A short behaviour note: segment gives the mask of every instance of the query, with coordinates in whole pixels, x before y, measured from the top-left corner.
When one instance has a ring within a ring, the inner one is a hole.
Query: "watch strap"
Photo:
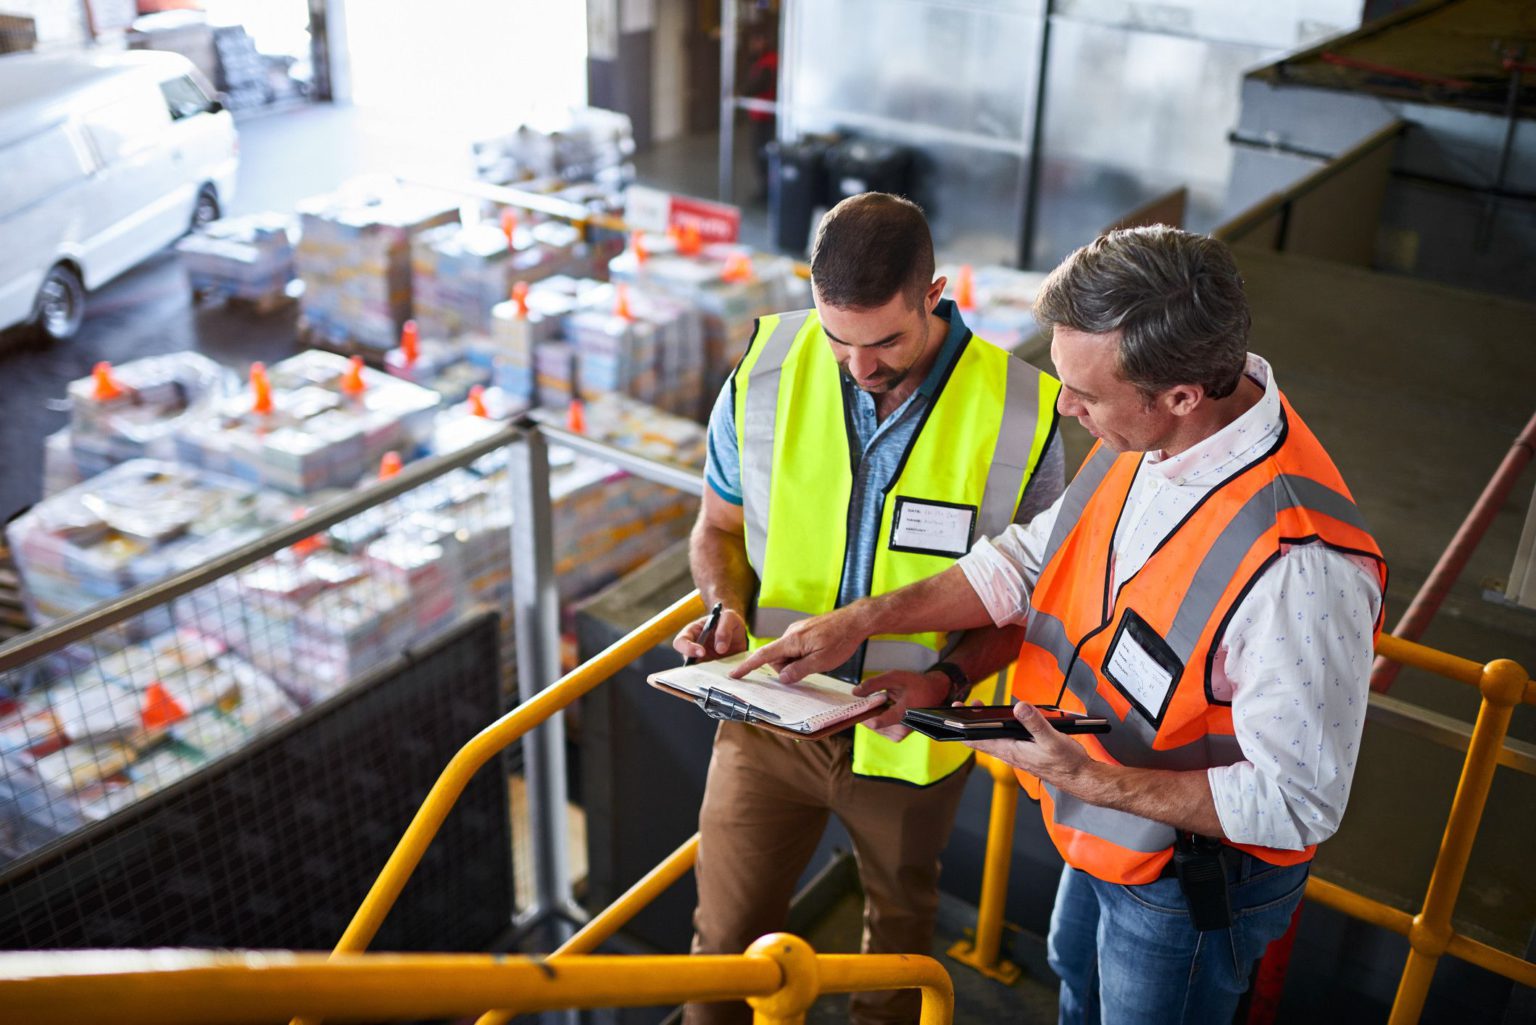
[[[956,701],[963,701],[973,686],[963,671],[954,663],[947,661],[938,661],[929,667],[925,672],[939,671],[950,680],[950,688],[943,704],[947,706]]]

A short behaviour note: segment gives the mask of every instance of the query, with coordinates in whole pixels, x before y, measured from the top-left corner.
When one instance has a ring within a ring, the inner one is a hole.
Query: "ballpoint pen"
[[[696,642],[707,651],[713,639],[713,635],[717,627],[723,611],[723,603],[716,601]],[[684,665],[686,666],[695,664],[699,659],[690,656],[685,658]]]

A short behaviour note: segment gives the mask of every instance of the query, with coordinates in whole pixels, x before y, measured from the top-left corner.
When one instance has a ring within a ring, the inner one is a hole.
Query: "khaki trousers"
[[[695,871],[699,894],[692,951],[701,954],[737,954],[762,935],[783,929],[794,887],[820,841],[829,813],[837,815],[851,837],[865,896],[863,951],[873,953],[930,953],[938,904],[939,855],[947,842],[972,762],[929,788],[853,775],[851,731],[825,740],[801,742],[739,723],[722,722],[717,731],[700,817],[701,842]],[[915,989],[852,995],[849,1020],[862,1025],[917,1022],[920,997]],[[687,1005],[685,1025],[751,1022],[752,1014],[746,1002]]]

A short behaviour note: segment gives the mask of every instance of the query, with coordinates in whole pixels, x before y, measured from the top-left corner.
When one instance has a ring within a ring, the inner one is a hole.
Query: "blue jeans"
[[[1163,879],[1135,887],[1109,883],[1067,866],[1062,874],[1047,940],[1049,963],[1061,980],[1059,1015],[1060,1025],[1110,1025],[1182,1023],[1224,1025],[1231,1021],[1239,1000],[1248,987],[1252,967],[1271,941],[1285,933],[1303,890],[1310,863],[1279,868],[1236,850],[1228,851],[1228,875],[1234,920],[1230,928],[1201,933],[1192,927],[1177,879]]]

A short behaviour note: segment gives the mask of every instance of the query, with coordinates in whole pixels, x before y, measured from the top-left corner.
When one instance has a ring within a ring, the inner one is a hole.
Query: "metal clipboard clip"
[[[707,687],[704,694],[694,699],[695,703],[707,715],[718,720],[750,723],[754,721],[775,722],[779,720],[778,716],[760,709],[748,702],[726,692]]]

